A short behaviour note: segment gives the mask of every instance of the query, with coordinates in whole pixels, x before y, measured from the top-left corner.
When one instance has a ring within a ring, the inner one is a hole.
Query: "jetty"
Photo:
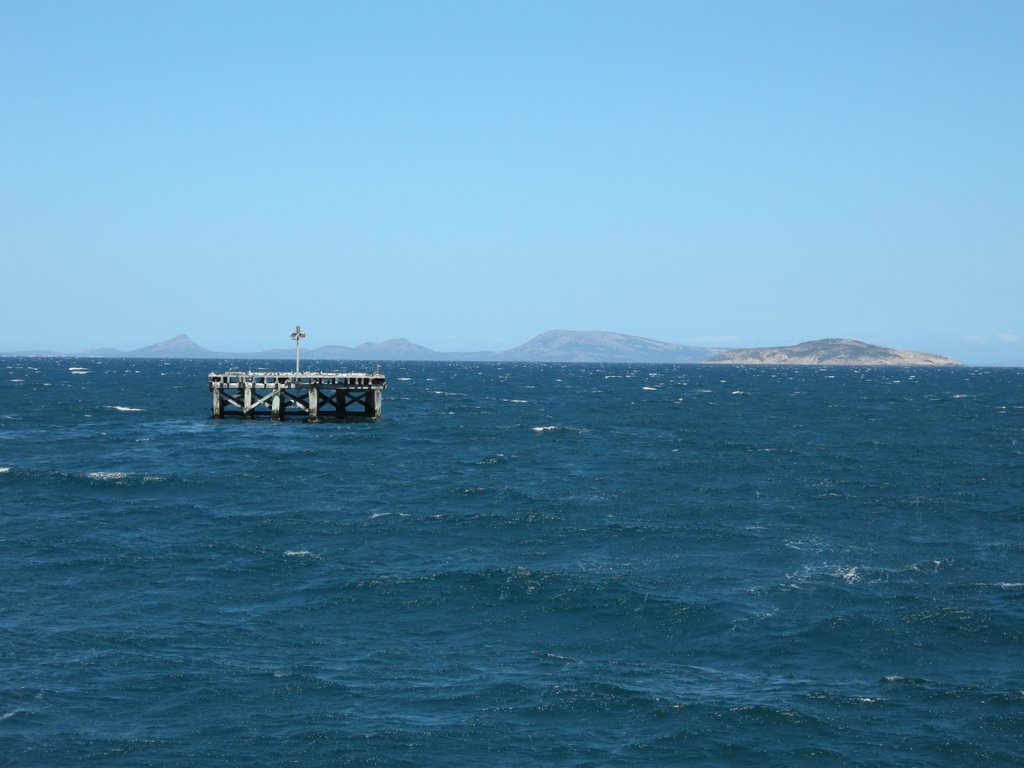
[[[274,420],[301,419],[312,422],[328,420],[379,420],[381,415],[382,394],[386,387],[386,379],[378,367],[375,373],[357,372],[330,373],[322,372],[250,372],[232,371],[209,374],[209,387],[212,394],[212,414],[215,419],[233,415],[244,418],[268,417]]]
[[[301,371],[300,343],[307,336],[299,324],[289,336],[296,344],[295,372],[273,372],[231,371],[209,374],[209,388],[212,394],[212,414],[215,419],[233,415],[249,419],[267,415],[274,420],[297,418],[312,422],[327,420],[379,420],[381,415],[382,395],[387,383],[378,363],[375,373],[357,372],[333,373]]]

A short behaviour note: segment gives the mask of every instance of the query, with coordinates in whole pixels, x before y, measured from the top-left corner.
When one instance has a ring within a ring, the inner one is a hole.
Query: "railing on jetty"
[[[233,371],[209,374],[209,387],[212,394],[212,417],[239,416],[245,418],[268,416],[273,419],[302,418],[308,421],[319,421],[327,419],[380,419],[383,393],[387,381],[379,369],[375,373],[356,372],[342,373],[302,372],[247,372]]]

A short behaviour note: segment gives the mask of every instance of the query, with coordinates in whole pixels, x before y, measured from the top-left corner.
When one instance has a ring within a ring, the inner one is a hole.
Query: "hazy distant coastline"
[[[366,342],[355,347],[336,345],[303,348],[302,355],[307,360],[385,361],[394,360],[450,361],[596,362],[613,363],[691,363],[765,365],[961,365],[960,361],[938,354],[893,349],[850,339],[825,339],[804,342],[790,346],[734,349],[689,346],[611,332],[554,330],[543,333],[523,344],[504,351],[438,352],[403,338],[377,342]],[[138,349],[125,351],[112,348],[95,348],[72,354],[43,351],[25,351],[2,354],[22,356],[160,358],[181,358],[230,360],[271,359],[292,360],[295,354],[294,346],[246,352],[211,351],[198,344],[186,335],[181,335]]]

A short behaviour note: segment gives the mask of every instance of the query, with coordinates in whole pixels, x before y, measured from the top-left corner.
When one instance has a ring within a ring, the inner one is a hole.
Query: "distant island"
[[[778,365],[837,365],[956,366],[962,364],[948,357],[936,354],[898,350],[869,344],[855,340],[831,338],[805,342],[791,346],[735,349],[725,351],[702,361],[709,364]]]
[[[892,349],[849,339],[825,339],[788,346],[739,349],[712,348],[680,345],[647,338],[608,332],[555,330],[540,334],[522,345],[500,352],[438,352],[401,338],[378,342],[367,342],[354,347],[335,345],[302,348],[303,357],[308,360],[386,361],[391,360],[453,361],[461,360],[476,361],[669,363],[741,364],[746,365],[896,365],[949,366],[961,363],[941,355]],[[232,360],[294,359],[294,346],[248,352],[223,352],[207,350],[182,333],[165,341],[130,351],[104,348],[86,350],[75,356],[84,357],[179,358]],[[41,352],[12,353],[39,356],[72,356]]]

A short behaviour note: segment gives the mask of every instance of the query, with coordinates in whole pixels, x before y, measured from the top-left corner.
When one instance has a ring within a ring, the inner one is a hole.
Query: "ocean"
[[[391,362],[380,423],[305,423],[211,419],[206,373],[240,365],[217,361],[3,358],[0,375],[0,766],[1024,766],[1024,369],[761,367],[663,365]],[[278,369],[288,363],[250,360],[242,367]]]

